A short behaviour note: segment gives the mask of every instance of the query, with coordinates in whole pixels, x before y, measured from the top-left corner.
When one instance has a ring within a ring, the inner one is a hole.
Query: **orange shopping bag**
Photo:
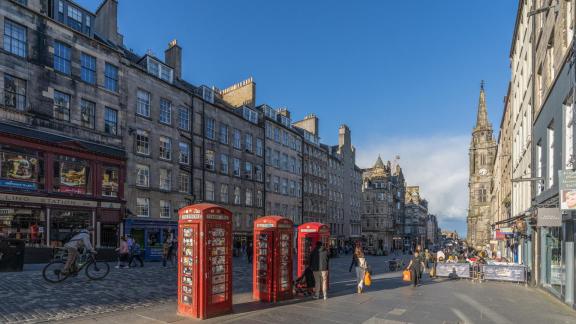
[[[411,271],[407,270],[404,270],[403,273],[403,281],[405,281],[410,282],[411,280]]]

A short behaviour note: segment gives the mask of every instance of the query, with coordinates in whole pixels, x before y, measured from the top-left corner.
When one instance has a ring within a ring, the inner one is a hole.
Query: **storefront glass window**
[[[89,164],[88,161],[66,156],[58,156],[54,164],[54,185],[53,187],[54,191],[75,194],[92,194],[92,184]]]
[[[37,247],[44,246],[46,242],[45,237],[46,230],[45,215],[44,211],[40,209],[18,208],[8,208],[0,207],[0,239],[5,238],[18,239],[25,240],[26,246],[33,247]]]
[[[105,248],[116,248],[118,245],[119,240],[118,235],[118,225],[114,224],[102,224],[101,226],[100,241],[100,247]]]
[[[556,292],[562,295],[565,287],[565,267],[562,256],[562,243],[563,245],[562,231],[562,227],[556,227],[552,228],[549,228],[546,237],[546,252],[547,282]]]
[[[0,146],[0,187],[7,187],[12,189],[27,190],[38,190],[44,189],[44,170],[43,161],[37,152],[24,150],[5,146]]]
[[[92,211],[80,211],[58,210],[52,210],[50,217],[50,246],[55,247],[60,247],[63,245],[63,241],[69,232],[76,230],[85,229],[92,225]],[[94,245],[94,241],[90,243]]]
[[[116,167],[104,167],[103,171],[102,182],[102,196],[111,197],[117,197],[118,195],[119,173],[119,169]]]

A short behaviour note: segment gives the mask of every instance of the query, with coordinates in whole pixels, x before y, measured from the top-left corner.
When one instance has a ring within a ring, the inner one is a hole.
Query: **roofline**
[[[516,38],[518,31],[519,23],[522,12],[524,5],[525,0],[518,0],[518,6],[515,24],[512,37],[512,42],[509,54],[509,58],[512,58],[515,47],[516,42]]]

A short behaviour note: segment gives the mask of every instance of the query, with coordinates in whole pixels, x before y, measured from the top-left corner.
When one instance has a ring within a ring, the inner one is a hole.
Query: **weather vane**
[[[480,86],[482,90],[484,90],[485,80],[481,80],[481,82]]]

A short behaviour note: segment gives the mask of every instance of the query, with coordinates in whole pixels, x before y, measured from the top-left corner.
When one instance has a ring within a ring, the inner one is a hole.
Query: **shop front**
[[[540,280],[541,286],[553,295],[573,307],[574,303],[574,223],[573,212],[568,210],[561,211],[559,208],[539,208],[538,215],[540,262]]]
[[[95,228],[92,241],[97,248],[115,248],[118,243],[118,234],[123,212],[122,184],[124,175],[124,151],[87,143],[56,135],[0,123],[0,239],[16,239],[25,241],[25,263],[36,263],[49,261],[53,248],[61,247],[68,233],[91,226]]]
[[[178,225],[178,221],[162,220],[149,220],[143,219],[129,218],[124,220],[124,234],[130,234],[134,239],[143,249],[145,259],[151,261],[158,261],[162,260],[163,252],[163,242],[170,237],[171,233],[174,239],[177,239]]]

